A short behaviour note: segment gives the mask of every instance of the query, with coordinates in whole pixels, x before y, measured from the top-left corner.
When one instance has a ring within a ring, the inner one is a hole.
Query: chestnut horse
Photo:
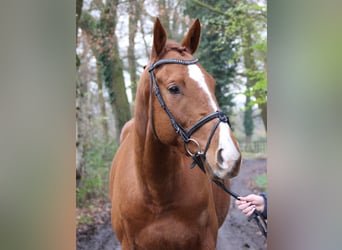
[[[225,179],[225,184],[229,185],[229,179],[238,174],[241,162],[241,155],[237,142],[232,133],[227,116],[220,110],[214,94],[215,84],[213,77],[206,72],[193,56],[198,46],[201,28],[198,18],[192,25],[180,44],[167,39],[166,31],[157,17],[154,26],[154,36],[150,63],[143,72],[139,82],[136,98],[134,118],[124,126],[121,136],[121,144],[113,161],[110,177],[110,196],[112,204],[112,226],[121,244],[123,250],[130,249],[162,250],[169,249],[215,249],[218,230],[227,215],[230,203],[230,197],[212,183],[211,179]],[[200,167],[190,169],[190,165]]]

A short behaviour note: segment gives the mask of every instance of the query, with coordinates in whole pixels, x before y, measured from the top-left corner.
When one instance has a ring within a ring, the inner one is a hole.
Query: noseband
[[[198,59],[188,60],[175,59],[169,58],[165,58],[167,59],[162,59],[156,62],[149,67],[148,70],[150,74],[150,87],[152,93],[152,85],[155,94],[161,106],[164,110],[168,116],[171,123],[176,133],[180,135],[182,140],[183,140],[185,149],[188,155],[192,157],[194,161],[193,162],[190,167],[193,168],[196,164],[200,167],[203,172],[205,172],[205,169],[202,160],[206,160],[206,153],[209,147],[212,138],[220,122],[226,123],[230,126],[229,118],[225,115],[223,111],[219,110],[206,116],[202,118],[196,123],[187,131],[178,123],[170,111],[165,103],[161,94],[155,78],[154,70],[161,65],[166,64],[178,64],[187,65],[196,64],[198,61]],[[204,150],[202,151],[199,143],[195,139],[191,138],[191,135],[202,126],[208,122],[217,118],[218,120],[213,127],[209,135],[209,137]],[[194,144],[198,148],[198,152],[191,152],[189,148],[189,144]],[[154,126],[153,121],[152,122],[152,128],[155,135],[158,139]]]

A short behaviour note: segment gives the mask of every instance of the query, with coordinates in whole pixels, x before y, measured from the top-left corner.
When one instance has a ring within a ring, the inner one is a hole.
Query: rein
[[[151,65],[148,69],[150,76],[150,90],[152,93],[152,87],[161,106],[168,116],[171,123],[176,133],[179,134],[184,143],[185,151],[186,149],[187,154],[193,158],[193,162],[190,166],[191,169],[197,165],[206,174],[202,159],[206,161],[206,153],[209,147],[212,138],[220,122],[226,123],[231,127],[228,116],[225,115],[223,111],[219,110],[206,116],[202,118],[197,122],[187,131],[178,123],[170,111],[165,103],[163,98],[161,94],[155,78],[154,70],[161,65],[166,64],[178,64],[187,65],[196,64],[198,61],[198,59],[188,60],[174,59],[170,58],[166,58],[158,61]],[[199,143],[195,139],[191,138],[191,135],[202,126],[213,119],[218,119],[218,120],[213,127],[209,135],[209,137],[204,150],[202,151]],[[267,224],[264,218],[262,217],[260,212],[255,209],[253,213],[248,219],[248,221],[255,220],[259,228],[263,235],[267,238]],[[227,193],[236,199],[240,201],[239,195],[233,192],[225,186],[225,184],[217,179],[211,180]],[[190,143],[194,144],[198,148],[198,152],[191,152],[189,148]],[[157,139],[159,139],[156,132],[153,121],[153,113],[151,110],[152,124],[152,128],[153,132]]]
[[[263,217],[260,212],[255,209],[252,214],[248,217],[248,221],[251,221],[253,218],[256,223],[259,229],[265,238],[267,238],[267,223],[265,219]],[[224,191],[233,197],[238,200],[240,200],[239,195],[233,192],[228,188],[226,187],[224,183],[216,179],[211,180],[217,185]]]

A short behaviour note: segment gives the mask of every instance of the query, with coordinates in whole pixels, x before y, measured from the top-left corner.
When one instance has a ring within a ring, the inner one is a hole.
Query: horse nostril
[[[218,150],[217,153],[217,162],[220,164],[218,165],[222,165],[224,161],[223,156],[222,158],[222,153],[223,149],[222,148]]]

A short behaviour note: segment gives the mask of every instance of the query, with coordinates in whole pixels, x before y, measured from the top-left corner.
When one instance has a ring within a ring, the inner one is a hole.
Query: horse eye
[[[168,91],[172,94],[180,94],[181,92],[179,87],[175,85],[172,85],[172,86],[168,88]]]

